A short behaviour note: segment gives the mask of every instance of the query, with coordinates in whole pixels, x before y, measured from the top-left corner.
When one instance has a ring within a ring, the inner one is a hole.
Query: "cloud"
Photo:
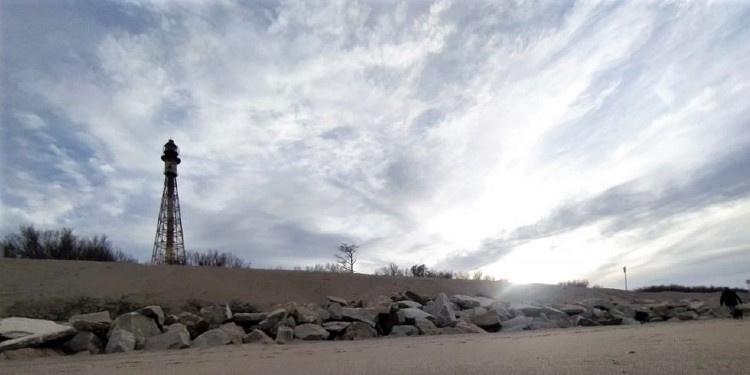
[[[3,125],[0,208],[6,233],[24,222],[71,226],[84,234],[105,232],[124,249],[144,260],[149,258],[163,179],[159,157],[162,144],[172,137],[182,150],[179,185],[187,248],[231,251],[263,267],[332,261],[332,253],[341,241],[360,242],[363,272],[393,261],[405,266],[420,263],[459,270],[491,266],[499,260],[525,262],[586,240],[613,248],[609,257],[580,251],[594,262],[574,272],[595,274],[637,243],[650,248],[641,261],[672,251],[665,238],[679,231],[668,222],[746,198],[747,127],[750,54],[742,4],[557,3],[547,4],[430,1],[416,2],[166,2],[132,1],[126,3],[2,5]],[[664,235],[643,235],[653,220],[663,224]]]

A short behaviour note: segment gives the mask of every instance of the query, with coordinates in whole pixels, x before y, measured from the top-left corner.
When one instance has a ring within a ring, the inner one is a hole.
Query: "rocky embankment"
[[[390,297],[381,296],[369,301],[350,301],[329,295],[325,304],[288,302],[267,312],[232,312],[227,304],[201,306],[199,313],[182,312],[176,315],[165,315],[160,306],[150,306],[117,316],[113,321],[108,311],[72,316],[67,322],[11,317],[0,320],[0,359],[11,359],[70,354],[95,354],[125,352],[136,350],[166,350],[248,344],[286,344],[299,340],[357,340],[381,337],[395,338],[408,336],[506,332],[587,326],[634,325],[649,322],[679,321],[716,318],[723,315],[699,300],[684,299],[678,302],[646,300],[636,304],[622,304],[611,300],[593,299],[557,304],[507,302],[479,296],[454,295],[450,297],[443,293],[431,298],[407,291]]]

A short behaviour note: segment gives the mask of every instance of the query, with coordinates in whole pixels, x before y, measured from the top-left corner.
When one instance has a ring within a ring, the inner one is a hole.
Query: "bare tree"
[[[472,272],[472,274],[471,278],[474,280],[482,280],[483,274],[482,270],[481,269],[477,269]]]
[[[355,255],[358,250],[359,246],[355,244],[342,243],[338,248],[339,254],[334,254],[337,260],[337,263],[343,267],[345,271],[350,273],[354,273],[354,264],[356,263],[356,259]]]

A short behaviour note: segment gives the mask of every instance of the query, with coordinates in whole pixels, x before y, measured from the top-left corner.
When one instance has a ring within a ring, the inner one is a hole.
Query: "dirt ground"
[[[339,274],[293,271],[170,266],[155,266],[121,263],[45,260],[25,260],[0,258],[0,316],[8,316],[5,309],[19,302],[51,302],[79,297],[104,298],[114,300],[126,300],[142,304],[157,304],[173,311],[179,311],[188,300],[222,303],[236,300],[252,304],[260,310],[270,310],[274,305],[291,301],[324,303],[328,294],[351,300],[357,298],[366,301],[380,295],[388,296],[409,290],[432,297],[441,291],[449,294],[482,295],[506,301],[534,301],[542,303],[561,303],[596,298],[628,303],[668,300],[678,301],[686,298],[704,300],[712,307],[718,307],[719,293],[636,293],[619,290],[567,287],[539,284],[504,286],[497,282],[377,276],[358,274]]]
[[[111,374],[328,374],[539,374],[750,374],[750,321],[736,321],[729,319],[715,319],[706,321],[649,324],[638,326],[605,327],[489,334],[434,336],[393,339],[384,338],[352,342],[337,341],[314,343],[295,343],[287,346],[250,344],[207,349],[190,349],[162,352],[136,352],[125,354],[44,358],[31,360],[0,361],[0,374],[64,373],[75,374]]]

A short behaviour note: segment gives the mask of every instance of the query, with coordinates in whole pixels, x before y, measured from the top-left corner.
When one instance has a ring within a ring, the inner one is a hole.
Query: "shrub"
[[[723,291],[725,287],[721,286],[686,286],[674,284],[667,285],[659,285],[647,286],[635,289],[635,291],[642,292],[660,292],[669,291],[676,292],[709,293],[718,292]],[[747,292],[747,289],[737,288],[729,288],[737,292]]]
[[[88,238],[75,236],[71,228],[64,228],[56,230],[37,230],[31,225],[20,225],[19,233],[7,234],[0,245],[4,257],[30,259],[47,259],[78,260],[137,263],[134,258],[117,249],[113,248],[111,243],[105,235]]]
[[[589,281],[584,279],[579,279],[581,280],[575,279],[577,280],[569,280],[558,283],[558,285],[563,286],[583,287],[585,288],[589,286]]]
[[[225,252],[219,252],[216,250],[210,249],[203,253],[188,251],[186,254],[186,265],[194,266],[224,267],[229,268],[251,268],[251,263],[240,258],[231,253]]]

